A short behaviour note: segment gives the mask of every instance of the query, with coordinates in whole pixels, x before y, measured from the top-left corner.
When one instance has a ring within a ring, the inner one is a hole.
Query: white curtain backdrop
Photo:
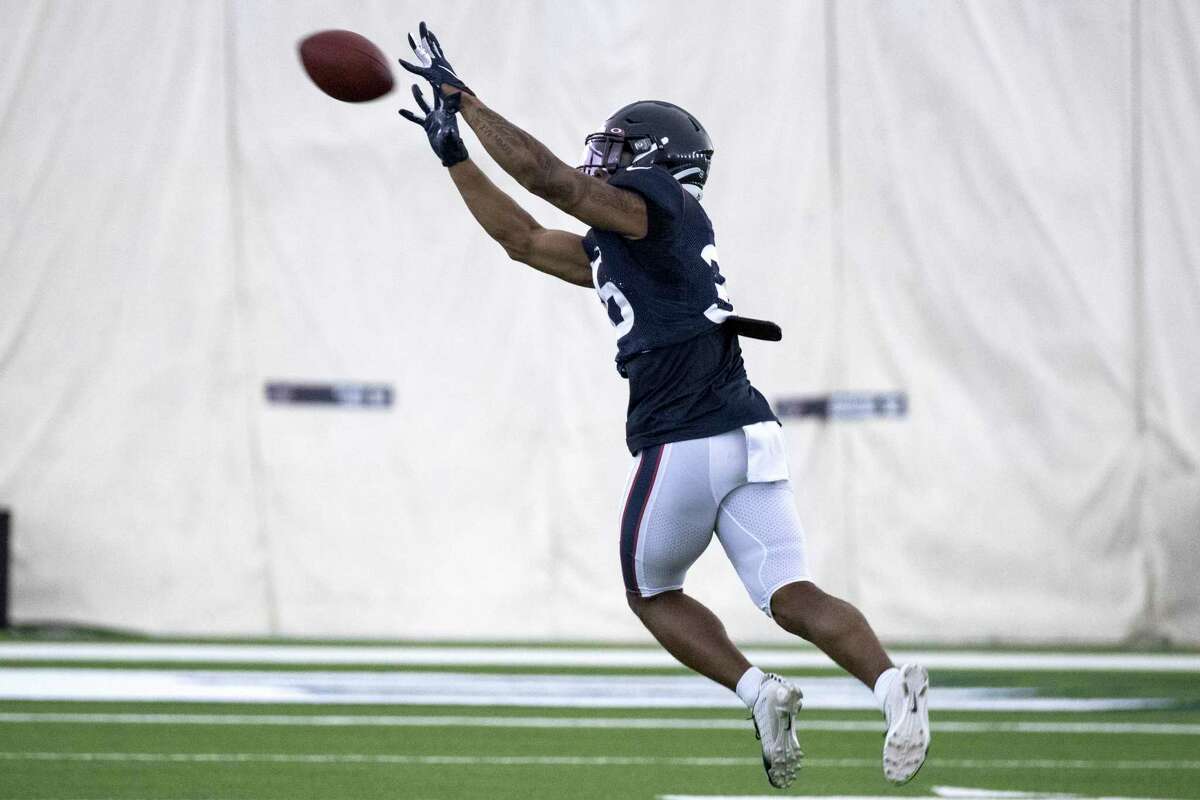
[[[705,201],[737,308],[782,323],[784,343],[745,345],[750,377],[771,398],[841,389],[907,390],[909,417],[856,423],[786,421],[793,475],[817,581],[858,604],[886,638],[928,641],[1200,641],[1200,59],[1200,7],[1182,0],[1019,2],[477,2],[0,1],[0,6],[0,503],[15,510],[12,616],[163,632],[453,638],[645,639],[625,605],[617,558],[618,517],[629,458],[622,441],[626,386],[613,369],[614,337],[595,295],[511,263],[473,222],[418,129],[395,114],[409,99],[405,72],[389,98],[355,107],[322,96],[299,69],[295,42],[315,29],[355,29],[397,58],[424,13],[459,71],[485,101],[573,163],[586,133],[631,99],[667,98],[694,112],[718,146]],[[739,639],[780,640],[714,546],[693,570],[687,589],[719,611]],[[262,385],[270,379],[388,381],[396,404],[387,411],[267,405]],[[469,152],[544,224],[582,231],[582,225],[519,190],[466,134]]]

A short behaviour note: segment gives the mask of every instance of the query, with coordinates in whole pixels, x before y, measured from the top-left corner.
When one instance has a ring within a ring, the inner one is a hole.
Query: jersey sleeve
[[[685,191],[680,183],[663,167],[653,166],[649,167],[630,167],[620,171],[609,180],[610,185],[636,192],[646,200],[648,218],[647,239],[663,238],[682,217],[685,209]]]

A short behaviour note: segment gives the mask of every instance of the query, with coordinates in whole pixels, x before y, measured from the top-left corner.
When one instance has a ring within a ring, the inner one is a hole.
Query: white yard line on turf
[[[0,642],[0,661],[76,661],[234,663],[340,665],[415,665],[619,668],[677,667],[678,663],[664,651],[623,647],[589,647],[543,648],[532,646],[478,647],[422,646],[252,645],[209,644]],[[934,669],[1025,671],[1032,670],[1093,671],[1200,672],[1200,655],[1187,654],[899,651],[893,654],[896,661],[918,661]],[[833,663],[820,652],[807,648],[751,648],[746,652],[751,661],[777,667],[800,668],[833,668]]]
[[[743,708],[734,694],[698,675],[473,673],[438,671],[393,670],[389,671],[229,670],[0,667],[0,699],[84,701],[338,704],[592,708]],[[1043,696],[1025,687],[932,687],[929,705],[942,710],[987,711],[1084,712],[1165,708],[1176,704],[1171,698],[1071,697]],[[849,676],[822,675],[802,679],[807,709],[876,709],[872,693]]]
[[[1071,794],[1060,794],[975,790],[970,795],[946,794],[935,787],[933,794],[927,795],[906,796],[904,800],[945,800],[945,798],[970,798],[970,800],[1071,800],[1080,796]],[[659,796],[658,800],[776,800],[780,795],[688,795],[670,794]],[[866,796],[852,795],[807,795],[815,800],[897,800],[897,795]],[[1102,797],[1100,798],[1086,798],[1086,800],[1148,800],[1144,798]]]
[[[1021,791],[1007,790],[994,790],[968,787],[938,786],[934,785],[932,789],[933,796],[940,798],[949,798],[954,800],[1067,800],[1080,797],[1079,795],[1059,792],[1055,793]],[[1087,798],[1087,800],[1139,800],[1135,798],[1124,798],[1107,797],[1103,798]]]
[[[449,727],[567,729],[571,728],[627,730],[644,729],[718,730],[746,730],[748,722],[740,719],[564,717],[441,715],[348,715],[115,713],[0,712],[0,724],[73,724],[265,726],[303,727]],[[936,733],[1010,733],[1155,735],[1200,736],[1200,724],[1174,723],[1036,722],[1002,722],[936,721]],[[797,720],[800,730],[880,733],[884,730],[882,721],[858,720]]]
[[[1082,797],[1077,794],[1058,792],[1036,792],[1005,790],[996,790],[981,788],[942,786],[934,785],[932,789],[932,797],[954,800],[1071,800]],[[1148,800],[1145,798],[1105,797],[1089,797],[1082,800]],[[895,800],[894,795],[890,800]]]
[[[701,757],[525,755],[505,756],[473,755],[425,755],[358,753],[325,754],[265,753],[190,753],[10,751],[0,753],[0,761],[81,762],[116,763],[229,763],[414,765],[554,766],[651,766],[738,767],[761,764],[761,758],[731,757]],[[1200,760],[937,759],[928,761],[930,766],[948,769],[1074,769],[1094,771],[1125,770],[1200,770]],[[805,768],[843,768],[878,767],[878,759],[857,758],[822,759],[805,759]]]
[[[997,791],[989,793],[985,790],[975,794],[954,797],[968,797],[972,800],[1070,800],[1079,796],[1068,794],[1045,794]],[[779,795],[681,795],[671,794],[659,796],[658,800],[778,800]],[[897,800],[897,795],[859,796],[855,795],[805,795],[816,800]],[[937,792],[935,788],[934,794],[926,795],[904,796],[904,800],[945,800],[948,796]],[[1089,798],[1085,800],[1150,800],[1143,798],[1107,797]]]

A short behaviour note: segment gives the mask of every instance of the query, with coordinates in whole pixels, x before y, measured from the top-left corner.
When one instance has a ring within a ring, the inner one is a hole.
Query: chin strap
[[[702,200],[703,191],[702,187],[697,186],[693,184],[682,184],[684,189],[698,201]]]

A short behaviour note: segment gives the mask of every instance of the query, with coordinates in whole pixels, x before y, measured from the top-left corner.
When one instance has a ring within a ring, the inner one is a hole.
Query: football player
[[[654,637],[681,663],[734,691],[752,713],[769,782],[780,789],[792,783],[802,756],[794,728],[802,693],[790,682],[751,665],[710,610],[682,591],[685,573],[716,535],[754,602],[782,628],[812,642],[873,690],[887,720],[882,766],[887,779],[903,784],[919,770],[928,750],[927,671],[917,664],[894,666],[860,611],[816,587],[809,574],[801,525],[794,505],[780,425],[765,398],[748,382],[738,335],[779,338],[774,324],[735,317],[720,266],[711,223],[700,203],[714,148],[702,124],[680,107],[656,100],[631,103],[606,120],[602,130],[587,137],[581,167],[567,166],[536,139],[485,105],[452,69],[436,37],[421,22],[418,41],[408,38],[420,64],[400,63],[431,83],[432,108],[415,85],[413,95],[424,116],[405,110],[400,113],[422,127],[474,218],[511,258],[564,281],[596,291],[617,336],[616,370],[630,382],[626,440],[634,459],[622,504],[619,554],[629,606]],[[524,188],[590,226],[586,235],[543,228],[470,161],[456,125],[461,115],[489,155]]]

